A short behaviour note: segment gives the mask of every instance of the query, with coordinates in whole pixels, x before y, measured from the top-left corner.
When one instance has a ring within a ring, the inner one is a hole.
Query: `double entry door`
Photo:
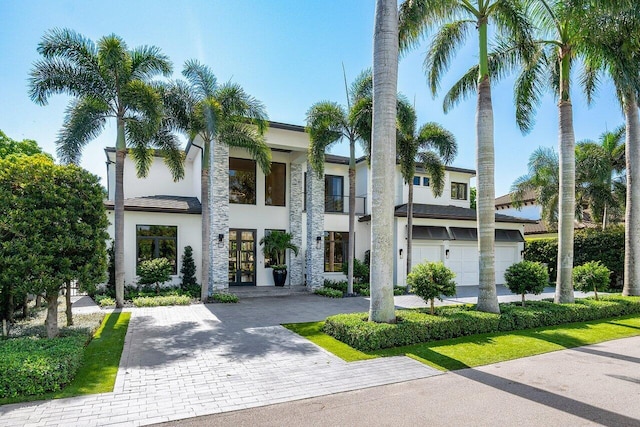
[[[229,234],[229,286],[255,286],[256,284],[256,243],[255,239],[256,235],[256,230],[246,229],[230,229]]]

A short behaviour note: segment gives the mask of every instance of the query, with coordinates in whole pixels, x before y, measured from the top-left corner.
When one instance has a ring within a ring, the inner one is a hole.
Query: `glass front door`
[[[243,285],[256,286],[255,273],[256,259],[255,230],[231,229],[229,233],[229,286]]]

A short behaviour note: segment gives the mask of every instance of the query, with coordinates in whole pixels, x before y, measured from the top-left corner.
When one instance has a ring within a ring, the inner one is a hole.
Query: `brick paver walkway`
[[[321,320],[328,315],[341,312],[367,311],[369,302],[362,298],[331,300],[313,295],[303,295],[283,298],[246,299],[238,304],[225,305],[219,304],[133,309],[114,392],[59,400],[0,406],[0,426],[31,425],[91,426],[96,425],[142,425],[271,404],[427,377],[440,373],[407,357],[394,357],[347,363],[282,327],[280,323]]]

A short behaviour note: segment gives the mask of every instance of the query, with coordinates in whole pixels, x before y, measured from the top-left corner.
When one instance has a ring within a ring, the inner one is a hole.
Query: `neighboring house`
[[[310,139],[302,126],[271,122],[265,138],[272,151],[272,171],[267,177],[245,151],[216,144],[214,151],[212,202],[214,213],[212,228],[215,237],[213,280],[215,289],[224,289],[230,286],[274,286],[269,261],[262,254],[258,241],[272,230],[283,230],[293,234],[293,242],[301,248],[299,255],[287,253],[288,285],[322,286],[325,279],[343,280],[342,267],[347,257],[348,233],[348,158],[327,154],[323,179],[308,169],[306,159]],[[167,257],[174,266],[173,284],[178,284],[184,246],[190,245],[193,249],[199,281],[201,257],[201,224],[200,185],[201,145],[197,139],[185,148],[185,179],[174,183],[165,164],[156,157],[145,179],[138,178],[132,159],[126,158],[124,178],[125,218],[125,283],[136,283],[136,268],[140,261],[156,257]],[[445,191],[441,197],[435,198],[429,185],[429,177],[419,169],[415,179],[413,265],[425,260],[441,260],[456,273],[458,285],[478,285],[478,258],[475,210],[469,208],[469,182],[476,172],[472,170],[447,167]],[[532,221],[496,214],[496,281],[502,284],[505,268],[522,258],[524,224]],[[370,247],[370,223],[371,201],[370,170],[365,158],[357,161],[356,182],[356,221],[355,239],[356,257],[362,260]],[[408,186],[403,181],[398,167],[393,187],[396,193],[394,260],[396,284],[405,284],[406,210]],[[113,216],[113,202],[115,149],[106,150],[108,177],[108,215]],[[114,236],[112,225],[108,231]]]
[[[521,207],[515,207],[513,202],[511,193],[499,197],[495,199],[495,205],[496,211],[504,215],[515,216],[535,221],[524,224],[524,234],[527,236],[533,236],[548,235],[549,237],[557,235],[557,230],[549,228],[542,220],[542,207],[536,202],[536,195],[534,191],[529,191],[524,194]],[[582,214],[582,221],[576,219],[574,228],[577,230],[587,228],[597,228],[599,224],[595,224],[591,219],[591,215],[588,209],[584,208]]]

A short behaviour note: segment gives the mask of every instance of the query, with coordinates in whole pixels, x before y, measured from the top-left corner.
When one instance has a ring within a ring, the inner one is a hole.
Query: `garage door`
[[[520,261],[517,242],[516,244],[504,245],[496,245],[495,250],[495,256],[496,284],[505,284],[504,275],[509,266]]]
[[[445,264],[454,272],[456,276],[454,279],[457,285],[460,286],[479,285],[479,264],[477,244],[455,244],[451,243],[449,247],[449,258],[447,259]]]
[[[429,261],[434,262],[442,261],[443,246],[439,244],[429,244],[419,243],[413,242],[412,247],[412,265],[416,265],[425,261]]]

